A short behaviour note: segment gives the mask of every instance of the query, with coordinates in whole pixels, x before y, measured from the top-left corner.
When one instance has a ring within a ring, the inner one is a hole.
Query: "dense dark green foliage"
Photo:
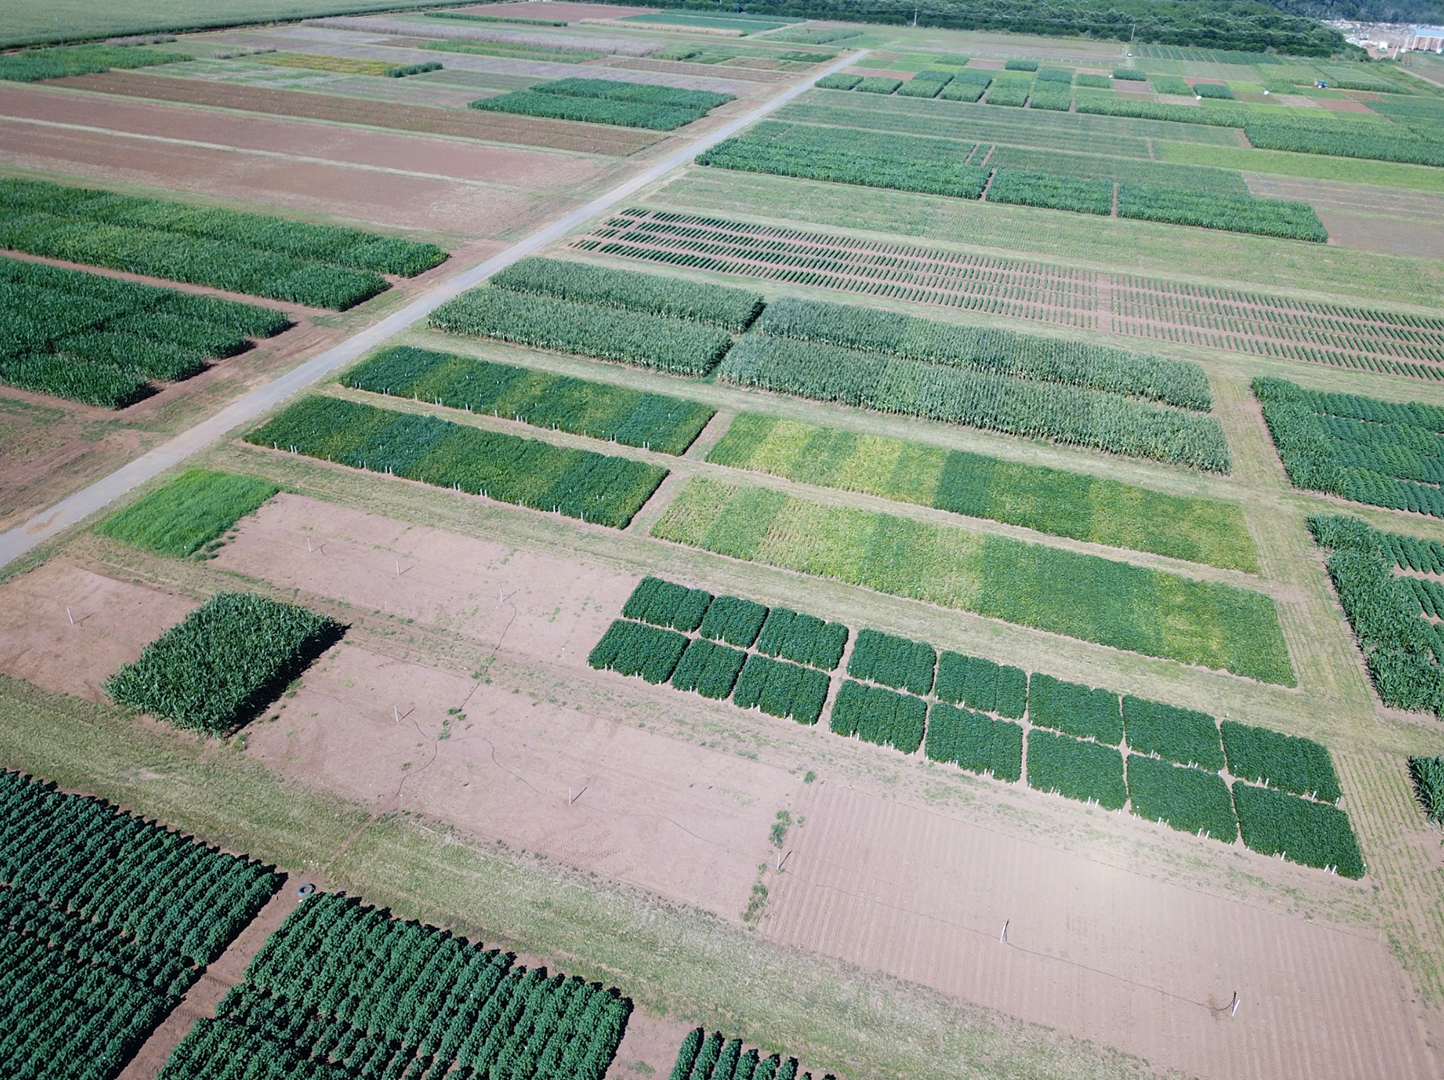
[[[592,668],[612,670],[624,675],[640,676],[654,685],[666,682],[672,675],[688,643],[687,637],[674,631],[623,620],[613,622],[587,658]]]
[[[659,130],[672,130],[699,119],[712,109],[733,100],[733,95],[608,79],[566,78],[471,102],[470,107],[474,109]]]
[[[953,72],[926,69],[915,74],[913,78],[905,82],[897,91],[899,96],[906,97],[935,98],[941,90],[953,77]]]
[[[252,477],[203,469],[188,469],[164,485],[98,525],[97,532],[119,541],[157,553],[181,557],[198,553],[233,527],[239,519],[253,512],[280,490],[276,485]]]
[[[1224,100],[1234,100],[1235,96],[1231,89],[1226,85],[1214,83],[1195,83],[1193,87],[1194,93],[1199,97],[1207,99]]]
[[[60,794],[51,786],[14,772],[0,771],[0,1012],[6,1019],[0,1039],[0,1074],[11,1080],[107,1080],[116,1076],[212,961],[267,902],[283,880],[271,869],[200,844],[89,797]]]
[[[304,398],[244,437],[248,442],[373,471],[385,473],[618,528],[624,528],[667,475],[667,470],[645,463],[459,425],[432,416],[404,414],[332,397]]]
[[[96,405],[120,409],[152,393],[151,379],[167,381],[189,378],[206,368],[208,358],[226,358],[250,347],[249,337],[269,337],[290,327],[290,320],[282,312],[120,280],[85,272],[0,257],[0,383]]]
[[[820,716],[829,689],[829,678],[824,672],[762,655],[749,655],[737,681],[732,700],[738,706],[744,708],[758,707],[763,712],[777,717],[790,718],[807,725],[815,724]]]
[[[1018,71],[1037,72],[1039,65],[1039,61],[1019,58],[1011,58],[1005,61],[1004,69],[1011,71]]]
[[[202,1019],[179,1045],[159,1075],[168,1080],[415,1080],[423,1075],[526,1076],[541,1080],[601,1080],[613,1060],[631,1011],[631,1002],[612,988],[514,965],[512,954],[484,950],[437,928],[398,920],[341,894],[318,894],[303,903],[269,939],[246,969],[245,980],[220,1002],[215,1019]]]
[[[105,683],[105,692],[120,704],[161,717],[180,726],[220,735],[245,722],[267,704],[321,652],[339,637],[341,628],[331,620],[303,608],[244,593],[218,593],[147,647],[136,662],[124,666]]]
[[[1127,800],[1122,755],[1118,749],[1035,728],[1028,733],[1026,771],[1028,785],[1037,790],[1056,793],[1081,801],[1095,801],[1107,809],[1121,809]]]
[[[439,62],[425,62],[388,68],[383,73],[385,77],[400,78],[441,70],[444,66]]]
[[[862,80],[862,76],[844,73],[837,73],[820,78],[814,85],[819,88],[845,91],[854,89]]]
[[[1306,203],[1269,199],[1234,197],[1220,194],[1124,183],[1118,187],[1118,216],[1124,217],[1323,243],[1328,239],[1328,234],[1313,208]]]
[[[920,695],[927,695],[932,691],[937,657],[936,650],[929,644],[864,628],[856,635],[847,670],[851,676]]]
[[[875,686],[869,686],[850,680],[844,681],[834,702],[829,727],[834,733],[846,736],[855,735],[864,741],[896,748],[905,754],[913,754],[923,740],[927,709],[926,703],[920,698]]]
[[[1231,774],[1239,779],[1266,783],[1272,787],[1334,803],[1341,795],[1339,783],[1328,750],[1312,740],[1225,720],[1221,724],[1222,740]]]
[[[718,644],[703,637],[690,640],[671,677],[671,684],[679,690],[694,691],[704,697],[721,700],[730,696],[747,656],[742,650]]]
[[[1051,208],[1106,216],[1112,212],[1115,185],[1107,181],[1000,167],[994,175],[987,193],[987,201]]]
[[[1436,823],[1444,824],[1444,756],[1423,757],[1415,756],[1408,759],[1408,768],[1418,799],[1428,818]]]
[[[938,660],[935,695],[944,701],[959,703],[1004,717],[1022,718],[1026,707],[1028,678],[1025,672],[1015,667],[1000,665],[984,658],[968,656],[944,650]]]
[[[184,62],[192,59],[190,54],[101,44],[87,44],[67,47],[32,49],[0,55],[0,80],[28,82],[68,77],[117,69],[132,69]]]
[[[855,88],[856,92],[886,95],[893,94],[902,84],[902,80],[884,76],[868,76],[862,78]]]
[[[622,614],[626,618],[688,633],[698,630],[713,599],[711,594],[702,589],[693,589],[648,575],[637,585],[624,606]]]
[[[482,285],[439,306],[429,317],[429,326],[442,331],[492,338],[531,347],[574,353],[684,375],[698,376],[708,374],[732,343],[731,336],[722,329],[678,319]]]
[[[754,291],[709,283],[693,282],[674,277],[548,258],[532,257],[523,259],[493,276],[488,282],[492,287],[629,311],[708,324],[736,332],[744,330],[764,307],[763,297]]]
[[[796,1058],[783,1058],[776,1053],[764,1059],[756,1048],[743,1052],[741,1040],[735,1039],[727,1040],[719,1033],[706,1034],[702,1028],[696,1028],[686,1036],[669,1075],[669,1080],[813,1080],[811,1073],[801,1072]],[[822,1080],[835,1080],[830,1074]]]
[[[848,635],[847,627],[839,623],[827,622],[811,615],[796,612],[786,608],[774,607],[769,612],[756,641],[757,650],[767,655],[784,657],[826,671],[833,671],[839,663]]]
[[[1127,766],[1127,785],[1133,813],[1150,820],[1161,820],[1179,831],[1195,833],[1202,832],[1217,839],[1232,843],[1237,835],[1237,824],[1230,790],[1218,773],[1185,766],[1176,766],[1162,760],[1130,754]]]
[[[732,596],[717,596],[709,608],[700,628],[701,637],[713,640],[720,640],[744,649],[752,646],[768,614],[768,608],[756,602]]]
[[[1292,861],[1319,868],[1334,867],[1343,877],[1362,878],[1365,868],[1355,837],[1344,812],[1331,805],[1235,781],[1233,791],[1243,841],[1250,849],[1268,855],[1279,854]]]
[[[382,394],[405,397],[521,421],[537,427],[557,429],[670,454],[683,454],[714,415],[713,408],[682,399],[515,366],[407,346],[393,346],[378,353],[343,375],[342,385]]]
[[[1034,673],[1030,679],[1028,698],[1028,720],[1035,725],[1049,728],[1079,737],[1090,737],[1101,743],[1116,745],[1122,741],[1123,728],[1118,694],[1113,691],[1093,688],[1063,681],[1049,675]]]
[[[1023,731],[1020,725],[1006,720],[996,720],[968,709],[935,702],[929,709],[925,742],[925,755],[932,760],[951,762],[973,772],[990,774],[999,779],[1012,782],[1022,778]]]
[[[1155,754],[1167,761],[1183,765],[1193,765],[1215,772],[1223,768],[1225,762],[1219,730],[1215,718],[1205,713],[1138,698],[1131,695],[1123,695],[1122,714],[1125,735],[1129,749],[1142,754]]]

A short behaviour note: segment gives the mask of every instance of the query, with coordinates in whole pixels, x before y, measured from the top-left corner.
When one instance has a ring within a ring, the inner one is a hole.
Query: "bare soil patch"
[[[1330,111],[1357,113],[1369,113],[1373,111],[1364,102],[1343,98],[1338,99],[1318,98],[1316,103],[1324,109]]]

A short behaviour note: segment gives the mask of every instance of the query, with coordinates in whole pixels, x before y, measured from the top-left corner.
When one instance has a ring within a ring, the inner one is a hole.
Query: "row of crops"
[[[1444,518],[1444,437],[1444,408],[1417,402],[1390,402],[1359,395],[1314,391],[1281,379],[1255,378],[1252,388],[1262,407],[1264,418],[1292,485],[1336,495],[1353,501]]]
[[[1358,519],[1344,516],[1318,516],[1308,522],[1315,539],[1327,553],[1327,570],[1364,658],[1373,685],[1385,705],[1413,710],[1427,710],[1444,717],[1444,638],[1437,624],[1424,616],[1439,611],[1433,600],[1439,593],[1422,587],[1440,584],[1399,575],[1401,566],[1438,574],[1436,557],[1444,555],[1444,545],[1381,532]]]
[[[1252,590],[1188,578],[1119,561],[895,515],[820,502],[765,488],[721,483],[697,476],[677,495],[650,532],[654,537],[734,558],[836,580],[891,595],[920,600],[1116,648],[1222,670],[1283,685],[1294,685],[1294,677],[1273,599]]]
[[[700,119],[713,109],[732,100],[734,95],[618,80],[586,78],[566,78],[471,102],[470,107],[474,109],[556,119],[660,130],[673,130]]]
[[[61,794],[51,786],[14,772],[0,771],[0,1014],[7,1018],[0,1034],[0,1075],[16,1080],[69,1076],[101,1079],[115,1077],[159,1023],[277,889],[281,879],[268,868],[197,843],[92,798]]]
[[[186,53],[127,46],[118,46],[94,43],[84,45],[46,48],[33,48],[0,55],[0,80],[29,82],[103,72],[113,69],[127,70],[189,61],[193,58]]]
[[[118,410],[154,393],[154,383],[184,380],[206,369],[209,360],[232,356],[250,347],[250,339],[274,336],[291,326],[288,316],[273,310],[14,259],[0,258],[0,384]]]
[[[617,991],[581,979],[517,965],[512,954],[485,949],[436,928],[398,919],[340,893],[313,894],[273,933],[248,966],[243,981],[222,999],[214,1016],[198,1020],[159,1073],[159,1080],[419,1080],[423,1077],[528,1077],[538,1080],[601,1080],[614,1058],[633,1005]]]
[[[12,178],[0,180],[0,247],[44,256],[317,307],[344,310],[390,288],[382,274],[413,276],[446,260],[447,253],[435,245],[335,226],[324,226],[213,207],[203,207],[101,190]]]
[[[430,416],[395,412],[362,403],[324,396],[304,398],[245,436],[246,442],[384,474],[393,475],[616,528],[624,528],[665,478],[668,470],[642,462],[484,430]]]
[[[1416,757],[1409,758],[1408,766],[1418,799],[1428,818],[1435,823],[1444,824],[1444,756]]]
[[[1240,835],[1252,849],[1360,877],[1364,867],[1346,816],[1333,805],[1342,794],[1330,756],[1319,743],[1177,707],[1065,681],[870,629],[850,634],[846,627],[810,616],[646,577],[589,656],[590,665],[679,689],[809,725],[817,723],[831,698],[828,726],[833,733],[958,765],[962,769],[1078,799],[1232,842]],[[849,636],[853,642],[835,696],[830,689]],[[770,632],[777,611],[782,611],[785,633]]]
[[[675,455],[683,454],[715,414],[711,407],[682,399],[504,364],[407,346],[395,346],[383,350],[347,372],[340,381],[347,387],[513,419],[538,427],[564,431]]]
[[[972,199],[985,195],[988,201],[1209,228],[1319,242],[1327,241],[1327,231],[1307,203],[1254,198],[1244,189],[1230,195],[1094,177],[1055,173],[1051,168],[1028,169],[1006,166],[1003,159],[981,167],[953,140],[851,129],[766,121],[704,153],[697,159],[700,165]],[[1155,170],[1156,180],[1166,180],[1169,174]]]
[[[685,1037],[669,1075],[669,1080],[812,1080],[811,1073],[801,1071],[797,1059],[776,1054],[764,1058],[757,1048],[744,1049],[741,1039],[727,1039],[718,1032],[708,1033],[697,1027]],[[835,1080],[829,1073],[823,1080]]]

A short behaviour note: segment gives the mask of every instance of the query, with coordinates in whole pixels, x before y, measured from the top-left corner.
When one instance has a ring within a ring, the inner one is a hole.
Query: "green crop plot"
[[[864,629],[856,637],[848,666],[848,674],[856,679],[862,679],[918,695],[926,695],[932,692],[938,653],[931,645],[874,630]]]
[[[645,622],[655,626],[674,629],[687,633],[698,630],[713,600],[712,594],[700,589],[693,589],[654,577],[648,576],[641,581],[629,597],[622,612],[624,618]]]
[[[1281,855],[1288,860],[1319,868],[1332,868],[1345,877],[1358,878],[1364,875],[1365,865],[1346,815],[1334,806],[1236,781],[1232,787],[1243,841],[1252,850],[1268,855]]]
[[[1426,815],[1431,821],[1444,824],[1444,756],[1423,757],[1415,756],[1408,759],[1408,769],[1418,800]]]
[[[833,671],[839,663],[848,635],[848,629],[841,624],[822,620],[814,616],[775,606],[769,611],[756,640],[757,650],[765,655],[782,657],[825,671]]]
[[[593,668],[611,670],[623,675],[640,676],[650,683],[659,684],[669,680],[688,644],[688,639],[678,632],[618,619],[613,622],[596,646],[590,652],[588,662]]]
[[[934,693],[941,700],[1015,719],[1023,717],[1026,708],[1028,685],[1027,673],[1018,668],[999,664],[984,658],[968,656],[945,650],[939,656]]]
[[[1213,716],[1124,694],[1122,701],[1124,732],[1129,748],[1139,754],[1156,754],[1165,761],[1198,767],[1216,772],[1224,768],[1225,760],[1218,725]]]
[[[829,678],[824,672],[758,654],[748,656],[742,671],[737,680],[732,699],[734,704],[745,709],[758,708],[764,713],[781,718],[789,718],[806,725],[815,724],[822,712],[829,686]]]
[[[1229,788],[1217,773],[1185,766],[1176,766],[1158,759],[1130,754],[1127,766],[1127,782],[1132,811],[1142,818],[1162,821],[1180,831],[1205,834],[1225,842],[1232,843],[1239,831]]]
[[[932,760],[954,763],[969,771],[992,776],[1004,781],[1017,782],[1022,774],[1023,731],[1021,726],[1006,720],[996,720],[966,708],[960,708],[936,702],[929,709],[924,749],[927,757]]]
[[[801,1071],[796,1059],[775,1054],[764,1058],[756,1048],[743,1052],[741,1039],[726,1040],[718,1033],[706,1034],[702,1028],[696,1028],[685,1037],[670,1074],[671,1080],[774,1080],[814,1080],[811,1073]],[[830,1073],[822,1080],[834,1080]]]
[[[1036,790],[1054,793],[1083,802],[1095,802],[1107,809],[1121,809],[1127,801],[1123,757],[1118,749],[1035,728],[1028,733],[1026,772],[1028,785]]]
[[[616,80],[576,78],[534,84],[529,88],[471,102],[469,107],[480,110],[666,131],[684,126],[704,116],[711,110],[733,99],[733,95]]]
[[[695,692],[704,697],[719,700],[727,699],[732,693],[747,656],[744,651],[715,643],[704,638],[696,638],[689,641],[671,676],[671,685],[679,690]]]
[[[1047,675],[1035,673],[1030,680],[1028,696],[1028,718],[1030,723],[1082,738],[1091,738],[1100,743],[1117,746],[1121,741],[1124,733],[1117,692],[1066,682]]]
[[[240,519],[252,513],[280,490],[276,485],[252,477],[203,469],[189,469],[122,511],[104,520],[97,528],[98,532],[118,541],[160,554],[182,557],[199,553],[235,526]]]
[[[1272,787],[1332,803],[1338,800],[1342,792],[1328,750],[1312,740],[1225,720],[1221,726],[1222,740],[1230,772],[1240,779],[1264,783]]]
[[[846,680],[840,688],[832,710],[829,726],[833,733],[845,736],[855,736],[863,741],[895,748],[906,754],[913,754],[923,741],[927,710],[927,704],[920,698],[879,687]]]

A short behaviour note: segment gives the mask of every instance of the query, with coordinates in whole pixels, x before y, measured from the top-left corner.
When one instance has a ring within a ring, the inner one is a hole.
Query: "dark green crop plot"
[[[848,666],[848,675],[920,695],[926,695],[932,692],[937,655],[932,645],[865,628],[857,634]]]
[[[518,420],[536,427],[556,429],[669,454],[683,454],[714,415],[714,410],[700,403],[526,368],[407,346],[395,346],[378,353],[346,373],[340,381],[348,387]]]
[[[861,79],[855,88],[856,92],[886,95],[892,95],[902,84],[902,80],[883,76],[869,76]]]
[[[1118,749],[1035,728],[1028,733],[1026,769],[1028,785],[1036,790],[1055,793],[1084,802],[1093,801],[1108,809],[1121,809],[1127,800],[1122,755]]]
[[[1331,805],[1236,781],[1233,785],[1234,799],[1244,843],[1252,850],[1267,855],[1281,855],[1288,860],[1319,868],[1333,867],[1344,877],[1361,878],[1366,870],[1356,839],[1344,812]]]
[[[1333,804],[1341,795],[1339,783],[1328,750],[1312,740],[1225,720],[1221,724],[1222,739],[1230,772],[1239,779],[1260,782],[1282,790],[1314,797]]]
[[[1019,668],[997,664],[984,658],[968,656],[944,650],[938,660],[935,695],[944,701],[964,704],[972,708],[1015,719],[1023,717],[1026,708],[1028,680],[1027,674]]]
[[[820,78],[815,84],[816,88],[844,91],[854,90],[862,80],[862,76],[844,73],[836,73]]]
[[[845,736],[856,736],[866,742],[893,747],[906,754],[914,753],[923,740],[927,709],[926,704],[921,698],[847,680],[842,684],[832,709],[829,728],[835,733]]]
[[[404,414],[331,397],[312,397],[301,400],[244,437],[251,443],[491,498],[623,529],[667,475],[667,470],[638,461],[569,448],[451,423],[432,416]]]
[[[1035,673],[1030,680],[1028,696],[1028,719],[1032,724],[1053,729],[1078,737],[1090,737],[1101,743],[1116,745],[1122,741],[1123,729],[1119,697],[1116,692],[1084,686],[1060,680],[1051,676]]]
[[[768,655],[784,657],[826,671],[832,671],[838,666],[848,636],[848,628],[839,623],[828,622],[811,615],[796,612],[786,608],[774,607],[769,612],[756,640],[757,651]]]
[[[0,55],[0,79],[25,82],[62,78],[117,69],[134,69],[190,61],[192,56],[185,53],[98,44],[32,49]]]
[[[733,100],[733,95],[608,79],[567,78],[561,80],[539,83],[525,89],[471,102],[470,107],[474,109],[657,130],[672,130],[699,119],[712,109]]]
[[[1022,776],[1023,732],[1021,726],[1006,720],[996,720],[971,710],[935,702],[929,710],[925,742],[925,754],[929,759],[954,763],[971,772],[990,774],[1001,780],[1016,781]]]
[[[1000,167],[994,175],[987,193],[987,201],[1058,209],[1106,216],[1112,212],[1114,191],[1113,182]]]
[[[592,668],[612,670],[624,675],[640,676],[650,683],[659,684],[667,681],[672,675],[688,643],[687,637],[674,631],[623,620],[613,622],[589,655],[588,662]]]
[[[756,1048],[743,1052],[741,1039],[727,1040],[719,1033],[706,1034],[702,1028],[696,1028],[686,1036],[670,1073],[670,1080],[778,1080],[814,1080],[811,1073],[801,1071],[797,1059],[774,1054],[764,1059]],[[830,1073],[822,1080],[834,1080]]]
[[[898,95],[904,97],[935,98],[939,92],[953,77],[951,72],[926,69],[915,74],[913,78],[905,82],[897,91]]]
[[[719,640],[744,649],[751,647],[755,642],[768,614],[766,607],[756,602],[732,596],[717,596],[709,607],[700,627],[700,636],[712,640]]]
[[[732,344],[732,337],[722,329],[680,319],[484,286],[470,290],[440,306],[429,316],[430,327],[446,332],[486,337],[532,347],[579,354],[677,374],[698,376],[708,374]]]
[[[622,614],[626,618],[688,633],[696,630],[701,624],[713,598],[711,594],[702,589],[693,589],[648,575],[637,585],[624,606]]]
[[[1118,216],[1123,217],[1323,243],[1328,239],[1328,234],[1313,208],[1306,203],[1271,199],[1229,196],[1223,194],[1123,183],[1118,188]]]
[[[1444,756],[1423,757],[1415,756],[1408,759],[1408,768],[1418,800],[1426,815],[1431,821],[1444,824]]]
[[[196,554],[235,526],[239,519],[253,512],[280,490],[276,485],[252,477],[203,469],[189,469],[122,511],[104,520],[97,528],[98,532],[119,541],[157,553],[181,557]]]
[[[1219,730],[1215,718],[1204,713],[1139,698],[1124,694],[1122,705],[1124,732],[1129,748],[1141,754],[1156,754],[1164,760],[1183,765],[1193,765],[1216,772],[1224,767],[1225,761]]]
[[[1176,766],[1155,758],[1129,755],[1127,767],[1127,784],[1133,812],[1148,820],[1161,820],[1179,831],[1203,834],[1231,843],[1237,835],[1237,821],[1229,788],[1217,773],[1185,766]]]
[[[339,637],[342,628],[326,617],[295,606],[244,593],[219,593],[149,645],[135,663],[125,665],[105,683],[105,692],[120,704],[161,717],[179,726],[221,735],[246,721],[267,704],[320,653]]]
[[[744,709],[757,707],[769,715],[793,719],[805,725],[815,724],[820,716],[829,688],[829,677],[823,672],[766,656],[754,654],[749,656],[737,680],[732,699],[733,703]]]
[[[671,676],[671,684],[679,690],[694,691],[702,696],[716,700],[725,699],[731,695],[747,656],[745,652],[701,638],[690,640]]]

